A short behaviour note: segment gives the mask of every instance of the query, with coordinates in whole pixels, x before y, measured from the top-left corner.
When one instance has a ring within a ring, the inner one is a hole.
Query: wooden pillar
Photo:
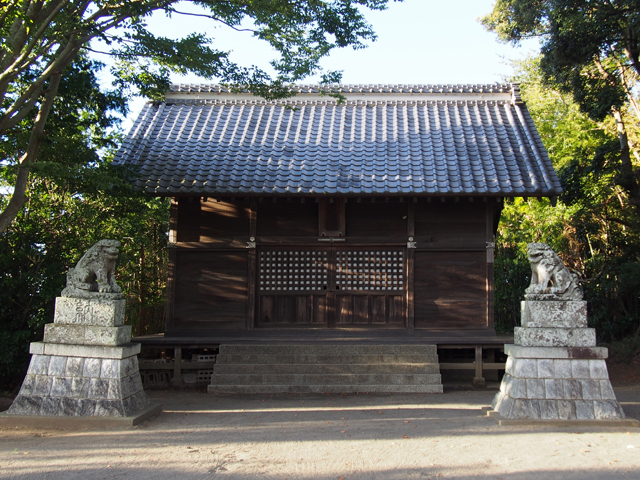
[[[486,205],[486,308],[486,324],[488,329],[494,330],[494,248],[495,244],[494,227],[494,210],[495,206],[490,198]]]
[[[414,333],[415,323],[415,295],[414,276],[415,254],[415,248],[407,248],[407,293],[406,297],[407,309],[407,327],[410,332]],[[410,247],[415,235],[415,203],[412,201],[407,201],[407,234],[409,242],[407,246]]]
[[[248,256],[248,296],[247,317],[246,330],[253,330],[255,325],[256,305],[256,296],[257,258],[256,242],[257,224],[257,201],[254,199],[250,199],[250,214],[249,218],[250,222],[249,229],[250,238]]]
[[[174,373],[173,378],[171,384],[175,387],[180,387],[183,385],[182,380],[181,371],[182,355],[182,351],[181,347],[174,347]]]
[[[166,297],[165,320],[165,331],[169,331],[173,329],[175,296],[175,286],[177,262],[177,251],[176,246],[177,240],[178,218],[178,198],[171,198],[170,209],[170,226],[168,244],[168,255],[167,276]]]
[[[476,388],[486,388],[486,382],[483,376],[483,360],[482,356],[483,350],[483,345],[475,345],[475,375],[473,381],[473,386]]]

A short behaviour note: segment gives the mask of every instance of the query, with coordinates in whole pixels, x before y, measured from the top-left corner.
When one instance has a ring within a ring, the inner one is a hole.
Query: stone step
[[[437,355],[437,345],[416,345],[412,344],[406,345],[352,344],[326,344],[322,345],[316,344],[257,345],[249,344],[224,344],[220,346],[220,354],[275,354],[279,355],[285,353],[291,355],[295,354],[332,356],[335,355],[371,355],[382,354],[387,355],[391,354],[414,355]]]
[[[309,394],[318,393],[316,394],[333,393],[339,394],[360,393],[443,393],[443,388],[441,384],[433,385],[381,385],[377,384],[371,385],[336,385],[330,384],[298,385],[292,384],[282,385],[250,384],[248,385],[209,385],[208,389],[208,393],[219,394],[275,394],[286,393]]]
[[[211,385],[338,385],[418,385],[441,384],[441,376],[437,374],[276,374],[213,374],[211,380]]]
[[[417,364],[438,364],[438,358],[436,354],[361,354],[345,355],[337,353],[333,355],[327,354],[322,355],[308,354],[289,354],[288,351],[283,349],[279,354],[254,354],[250,353],[244,354],[231,354],[221,353],[216,356],[216,363],[235,364],[343,364],[347,363],[356,364],[402,364],[406,363]]]
[[[337,373],[350,374],[440,374],[438,363],[402,363],[398,364],[394,363],[346,364],[298,364],[294,363],[286,364],[234,364],[216,363],[214,370],[215,374],[294,374],[298,373],[319,374]]]
[[[361,393],[369,392],[382,393],[443,393],[440,377],[436,345],[324,344],[270,344],[266,345],[240,344],[223,345],[219,351],[208,391],[214,393],[244,394],[263,393]]]

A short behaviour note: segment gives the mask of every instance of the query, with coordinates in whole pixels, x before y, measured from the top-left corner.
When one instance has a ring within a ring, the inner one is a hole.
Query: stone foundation
[[[44,341],[32,343],[30,352],[32,356],[29,368],[19,393],[7,413],[13,415],[130,417],[149,406],[150,401],[143,389],[139,371],[137,355],[140,351],[140,344],[131,344],[131,326],[124,326],[124,300],[71,298],[59,297],[56,302],[54,324],[45,325]]]
[[[505,352],[508,356],[500,391],[493,400],[492,408],[506,419],[556,420],[623,420],[625,415],[616,398],[610,382],[606,365],[607,349],[595,346],[595,331],[586,327],[586,301],[522,301],[522,327],[516,329],[514,337],[515,345],[505,345]]]

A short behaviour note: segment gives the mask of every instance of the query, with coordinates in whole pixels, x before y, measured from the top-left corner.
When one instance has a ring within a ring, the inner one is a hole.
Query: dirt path
[[[0,430],[0,478],[49,479],[198,479],[203,478],[238,479],[399,479],[563,479],[640,478],[640,429],[608,428],[556,428],[500,427],[481,410],[489,404],[495,392],[487,391],[452,392],[441,395],[347,395],[215,397],[199,392],[155,391],[150,396],[166,406],[163,414],[130,431],[37,431],[26,429]],[[640,386],[617,388],[618,397],[629,417],[640,418]]]

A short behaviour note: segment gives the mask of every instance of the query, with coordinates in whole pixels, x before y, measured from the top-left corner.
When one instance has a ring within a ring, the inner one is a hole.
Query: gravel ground
[[[500,427],[482,410],[489,405],[495,391],[479,391],[454,391],[439,395],[299,395],[219,397],[196,391],[150,391],[151,399],[164,405],[164,413],[130,430],[36,430],[24,428],[0,430],[0,478],[39,479],[198,479],[202,478],[239,479],[386,479],[563,479],[640,478],[640,429],[615,427]],[[640,385],[619,386],[615,391],[628,417],[640,419]]]

